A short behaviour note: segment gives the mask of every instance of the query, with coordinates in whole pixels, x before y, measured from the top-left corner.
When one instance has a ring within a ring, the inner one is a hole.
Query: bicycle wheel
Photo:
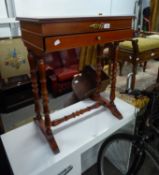
[[[156,175],[159,173],[157,165],[159,164],[159,159],[157,155],[150,146],[144,146],[147,144],[142,145],[139,141],[138,137],[132,135],[126,134],[117,134],[110,137],[106,140],[104,142],[101,147],[99,151],[97,163],[99,175],[151,175]]]

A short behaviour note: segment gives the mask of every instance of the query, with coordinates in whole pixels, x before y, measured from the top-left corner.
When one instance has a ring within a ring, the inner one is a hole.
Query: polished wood
[[[39,120],[40,118],[41,120],[40,102],[39,104],[39,92],[37,80],[37,77],[36,72],[37,74],[36,67],[36,60],[34,58],[32,53],[31,52],[30,50],[28,53],[28,59],[30,66],[31,79],[32,85],[32,90],[34,98],[34,106],[36,115],[35,119]]]
[[[45,120],[46,132],[48,132],[49,133],[51,129],[50,126],[51,128],[51,122],[49,114],[50,113],[49,110],[48,104],[49,100],[48,97],[48,93],[46,84],[46,80],[45,69],[44,59],[41,57],[39,60],[39,66],[38,64],[40,78],[41,92],[42,99],[43,103],[43,111],[45,116]]]
[[[45,54],[65,49],[80,47],[91,45],[109,43],[128,39],[132,37],[133,32],[131,28],[132,16],[126,16],[122,17],[92,17],[70,18],[50,18],[46,19],[40,18],[17,18],[20,22],[22,33],[22,38],[28,50],[31,51],[34,58],[37,62],[40,76],[41,87],[41,91],[43,102],[43,106],[45,122],[38,116],[36,122],[43,132],[51,147],[54,152],[58,152],[59,150],[55,140],[51,131],[51,125],[56,125],[68,119],[67,116],[59,120],[51,121],[49,114],[48,101],[48,95],[46,87],[45,69],[45,65],[44,60]],[[96,97],[92,97],[98,102],[96,103],[101,103],[108,107],[111,111],[116,117],[121,118],[121,115],[114,105],[115,92],[116,72],[116,56],[117,58],[116,43],[112,50],[112,56],[114,56],[112,73],[111,98],[110,96],[111,104],[109,101],[105,100],[97,93]],[[34,66],[31,68],[32,72],[32,78],[33,88],[34,94],[36,109],[37,117],[39,114],[40,108],[38,105],[37,91],[34,72],[36,69],[36,65],[31,64]],[[100,72],[101,66],[99,63],[97,67],[98,77],[98,84],[100,84]],[[85,111],[89,110],[89,108],[79,112],[78,110],[76,113],[77,115]],[[72,114],[69,118],[76,115]],[[99,89],[97,87],[97,92]]]
[[[92,99],[96,101],[100,102],[100,104],[101,104],[110,110],[113,115],[119,119],[122,119],[123,118],[121,113],[119,112],[114,103],[114,102],[109,103],[111,102],[101,96],[100,94],[95,94],[93,95],[92,95],[91,99]]]
[[[125,38],[130,38],[128,37],[132,34],[132,30],[128,29],[126,30],[111,31],[105,32],[91,33],[85,34],[81,34],[65,36],[51,37],[45,39],[45,46],[46,44],[45,52],[48,53],[52,51],[62,50],[67,48],[69,49],[71,48],[85,46],[97,44],[101,44],[108,43],[114,41],[122,40],[124,35]],[[55,45],[57,41],[61,43],[57,45]]]
[[[42,120],[35,120],[35,122],[39,127],[44,135],[45,135],[45,137],[47,140],[51,148],[55,154],[60,152],[60,151],[57,144],[55,139],[51,130],[46,130],[46,128],[44,120],[40,119]]]
[[[93,109],[99,108],[98,107],[102,104],[100,102],[96,102],[96,103],[83,109],[76,111],[69,115],[67,115],[59,119],[54,120],[50,123],[52,123],[52,126],[56,126],[64,122],[68,121],[68,120],[79,116],[83,114],[92,110]]]
[[[86,17],[66,18],[21,18],[17,18],[17,20],[20,20],[21,26],[22,31],[27,31],[31,33],[33,33],[40,36],[60,36],[74,34],[92,33],[102,31],[118,30],[123,29],[131,29],[132,21],[132,16],[123,16],[117,17],[113,16],[115,17]],[[108,28],[101,27],[105,24],[110,24]]]
[[[128,16],[129,17],[98,17],[66,18],[52,18],[48,19],[38,18],[17,18],[20,22],[22,33],[23,40],[27,48],[33,49],[36,54],[40,54],[42,52],[51,52],[55,50],[59,50],[72,48],[90,45],[98,44],[126,39],[127,39],[132,35],[131,24],[132,17]],[[54,42],[60,39],[60,44],[54,46]],[[100,41],[97,37],[101,36]]]

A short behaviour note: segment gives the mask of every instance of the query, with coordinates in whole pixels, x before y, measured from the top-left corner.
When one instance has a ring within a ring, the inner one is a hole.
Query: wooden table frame
[[[98,92],[93,98],[97,101],[95,105],[82,111],[76,111],[76,115],[80,115],[82,113],[90,110],[97,107],[102,104],[109,108],[114,115],[119,118],[122,117],[120,113],[116,108],[114,103],[115,95],[116,73],[116,62],[118,54],[118,42],[122,40],[131,39],[133,32],[131,28],[132,16],[125,17],[93,17],[71,18],[51,18],[47,19],[39,18],[17,18],[20,22],[22,34],[22,38],[28,50],[28,58],[30,65],[31,74],[32,82],[33,96],[34,94],[35,111],[36,115],[35,120],[37,124],[41,129],[49,143],[54,153],[60,152],[58,146],[54,138],[51,128],[52,125],[55,125],[55,122],[50,119],[48,103],[48,93],[46,84],[45,65],[44,59],[46,54],[55,51],[60,51],[60,50],[86,46],[90,45],[110,43],[110,42],[114,42],[113,46],[111,50],[113,62],[112,66],[111,81],[111,85],[110,102],[104,99],[102,99]],[[41,88],[41,95],[43,103],[42,106],[43,106],[44,120],[42,119],[41,110],[39,99],[39,91],[36,73],[37,69],[39,72]],[[100,74],[99,68],[100,66],[98,63],[97,67],[98,75]],[[68,119],[68,115],[62,120],[66,121]],[[74,117],[74,115],[71,116]]]

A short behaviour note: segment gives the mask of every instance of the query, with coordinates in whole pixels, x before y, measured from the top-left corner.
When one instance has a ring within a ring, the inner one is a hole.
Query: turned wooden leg
[[[110,59],[108,66],[109,66],[108,71],[109,78],[111,75],[111,68],[112,64]]]
[[[46,82],[45,65],[43,58],[39,58],[38,64],[38,68],[40,77],[41,90],[41,94],[43,103],[43,109],[45,120],[44,127],[42,122],[41,125],[43,131],[46,136],[47,140],[48,140],[51,147],[54,152],[57,153],[59,152],[59,150],[53,135],[51,129],[51,121],[49,113],[49,109],[48,102],[49,102],[48,98],[48,94]]]
[[[29,50],[28,53],[28,58],[30,66],[31,79],[32,85],[32,90],[34,98],[35,111],[36,115],[35,119],[40,120],[41,120],[41,112],[39,100],[39,96],[38,85],[37,81],[36,68],[36,63],[33,55]]]
[[[46,82],[45,67],[44,60],[41,58],[39,61],[38,66],[40,78],[41,89],[41,93],[43,104],[43,108],[45,119],[46,132],[47,131],[49,133],[51,129],[51,122],[49,114],[49,109],[48,105],[49,101],[48,98],[48,94]]]
[[[96,79],[97,83],[96,93],[100,93],[101,78],[102,64],[101,66],[100,54],[101,50],[100,49],[100,45],[97,45],[97,64],[96,71],[97,75]]]
[[[143,72],[145,72],[147,64],[147,61],[145,61],[143,67]]]
[[[111,78],[111,87],[110,98],[110,102],[113,103],[115,98],[116,79],[117,67],[117,59],[119,50],[118,45],[118,43],[114,43],[114,44],[111,49],[112,57],[112,63]]]
[[[137,63],[138,62],[134,61],[132,67],[132,71],[133,75],[132,76],[132,81],[131,88],[133,91],[135,87],[136,77],[137,67]]]
[[[122,76],[122,71],[124,63],[124,61],[120,61],[119,64],[119,75]]]
[[[112,46],[111,48],[112,62],[111,78],[111,87],[110,98],[111,110],[113,114],[114,115],[118,118],[120,119],[122,118],[122,114],[119,112],[114,103],[115,97],[116,80],[117,66],[117,60],[119,52],[119,49],[118,44],[116,41]]]

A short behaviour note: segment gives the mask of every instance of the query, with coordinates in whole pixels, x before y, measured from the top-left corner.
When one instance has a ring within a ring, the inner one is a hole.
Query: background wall
[[[150,0],[143,0],[143,7],[146,7],[150,5]]]
[[[5,23],[4,25],[4,23],[0,23],[0,37],[1,37],[11,36],[10,27],[9,29],[9,24]],[[0,19],[8,18],[7,10],[5,0],[0,0]]]
[[[31,0],[24,1],[20,0],[13,0],[15,1],[16,15],[19,16],[37,16],[41,17],[42,16],[46,17],[51,16],[57,16],[55,17],[62,16],[94,16],[99,14],[100,13],[104,13],[102,14],[106,15],[110,14],[110,8],[111,0],[77,0],[79,1],[71,0]],[[28,11],[29,8],[29,13]]]
[[[19,25],[15,20],[15,16],[22,17],[55,17],[80,16],[99,16],[97,15],[101,14],[104,16],[119,16],[134,15],[134,11],[136,3],[139,0],[75,0],[25,0],[27,1],[21,0],[0,0],[0,5],[1,9],[0,14],[0,38],[7,37],[17,36],[20,35]]]
[[[114,15],[132,15],[134,14],[134,10],[135,2],[139,0],[81,0],[77,1],[73,0],[34,0],[35,1],[29,0],[25,1],[19,0],[13,0],[15,1],[16,15],[19,16],[46,16],[44,17],[53,16],[96,16],[100,13],[107,16]]]

